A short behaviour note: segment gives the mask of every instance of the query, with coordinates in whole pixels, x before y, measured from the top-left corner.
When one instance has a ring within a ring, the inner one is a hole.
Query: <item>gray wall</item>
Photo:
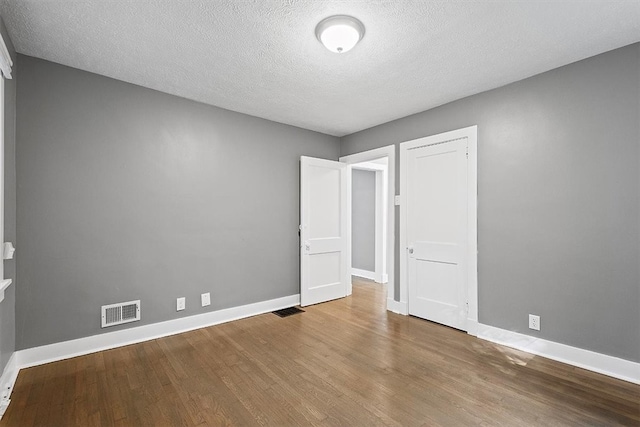
[[[341,156],[478,124],[479,319],[482,323],[634,361],[640,361],[640,249],[640,152],[639,110],[640,94],[640,44],[634,44],[506,86],[342,138]],[[541,314],[541,332],[528,329],[528,313]]]
[[[18,74],[15,51],[2,19],[0,17],[0,31],[14,63],[11,80],[5,80],[4,113],[4,233],[4,241],[11,242],[17,247],[16,236],[16,176],[15,157],[16,83]],[[4,277],[13,279],[13,283],[5,292],[5,298],[0,304],[0,374],[4,369],[9,359],[15,350],[15,307],[16,303],[15,290],[18,285],[16,274],[16,259],[4,261]],[[16,251],[16,257],[20,253]]]
[[[353,169],[352,174],[352,267],[372,272],[375,272],[375,207],[376,173],[372,171]]]
[[[299,156],[306,155],[337,160],[340,141],[336,138],[216,108],[56,64],[20,55],[17,114],[18,229],[19,251],[17,268],[21,278],[16,307],[16,348],[22,349],[299,293]],[[141,298],[142,322],[100,329],[100,305]],[[211,291],[211,307],[200,308],[200,293]],[[187,310],[176,313],[176,297],[187,297]]]

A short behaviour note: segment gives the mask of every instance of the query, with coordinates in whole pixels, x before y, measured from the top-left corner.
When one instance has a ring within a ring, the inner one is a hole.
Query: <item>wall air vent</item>
[[[102,328],[140,320],[140,300],[134,301],[113,304],[102,306],[101,310],[102,314]]]

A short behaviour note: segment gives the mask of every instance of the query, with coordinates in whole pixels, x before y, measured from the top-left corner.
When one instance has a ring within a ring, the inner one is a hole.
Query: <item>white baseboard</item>
[[[408,306],[406,302],[399,302],[394,300],[388,297],[387,302],[387,310],[399,314],[404,315],[408,315]]]
[[[375,272],[359,269],[353,268],[352,267],[351,272],[352,275],[364,278],[371,280],[376,280],[376,277]]]
[[[25,368],[105,350],[150,340],[227,322],[257,315],[300,304],[300,294],[285,297],[201,314],[103,334],[21,350],[14,354],[19,369]]]
[[[18,368],[16,353],[14,352],[11,356],[5,367],[1,377],[0,378],[0,420],[2,417],[10,402],[10,397],[19,372],[19,366]]]
[[[486,340],[554,360],[609,376],[640,385],[640,363],[630,361],[611,356],[534,337],[478,323],[478,330],[477,337]]]
[[[467,334],[478,337],[478,332],[479,324],[477,320],[473,319],[467,318],[466,323],[466,330]]]

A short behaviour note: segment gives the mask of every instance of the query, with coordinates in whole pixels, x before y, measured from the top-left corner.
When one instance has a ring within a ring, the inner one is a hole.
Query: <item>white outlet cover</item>
[[[201,301],[202,307],[208,306],[211,304],[210,299],[210,293],[209,292],[201,294]]]
[[[536,315],[529,314],[529,328],[535,330],[540,330],[540,316]]]
[[[177,298],[177,311],[180,311],[185,309],[186,305],[186,298],[184,297],[179,297],[181,298]]]

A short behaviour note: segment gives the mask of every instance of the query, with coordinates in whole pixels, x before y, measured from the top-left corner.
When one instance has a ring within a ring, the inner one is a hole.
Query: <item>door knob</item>
[[[414,249],[413,247],[409,247],[408,250],[409,254],[413,254],[414,253]]]

